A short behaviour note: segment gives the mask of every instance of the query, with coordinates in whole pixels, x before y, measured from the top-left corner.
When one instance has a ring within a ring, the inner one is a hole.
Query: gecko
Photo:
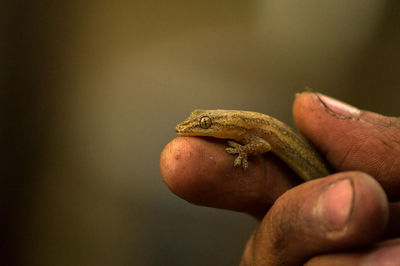
[[[186,120],[176,126],[176,131],[179,136],[205,136],[228,140],[227,145],[226,152],[233,155],[237,155],[233,164],[236,167],[242,167],[244,170],[248,168],[248,156],[260,155],[270,151],[282,160],[298,175],[305,181],[329,175],[331,171],[329,166],[313,146],[304,138],[300,135],[296,133],[287,125],[279,120],[267,115],[255,112],[234,110],[205,110],[195,109]]]

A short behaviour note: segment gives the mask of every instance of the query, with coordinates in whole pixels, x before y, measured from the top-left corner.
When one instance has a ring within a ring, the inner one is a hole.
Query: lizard
[[[300,135],[294,132],[289,126],[275,118],[261,113],[248,111],[230,110],[207,110],[195,109],[186,120],[176,126],[176,131],[179,136],[205,136],[228,140],[228,146],[225,152],[237,156],[233,163],[235,167],[242,167],[244,170],[248,168],[248,162],[247,157],[262,154],[270,151],[282,160],[298,175],[306,181],[331,174],[330,168],[323,158],[312,145],[304,138]]]

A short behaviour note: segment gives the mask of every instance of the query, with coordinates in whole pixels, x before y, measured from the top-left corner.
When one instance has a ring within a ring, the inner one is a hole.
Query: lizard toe
[[[227,153],[232,154],[238,154],[239,152],[240,151],[236,148],[229,147],[225,149]]]
[[[238,155],[234,162],[234,167],[238,167],[242,165],[242,156],[239,155],[239,157]]]
[[[242,160],[242,167],[245,171],[248,167],[248,162],[247,157],[243,157]]]
[[[228,146],[233,147],[231,148],[236,148],[237,149],[241,147],[242,145],[234,141],[227,141]]]

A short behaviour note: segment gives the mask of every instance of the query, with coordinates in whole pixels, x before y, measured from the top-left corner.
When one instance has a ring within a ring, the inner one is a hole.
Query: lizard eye
[[[200,118],[200,127],[204,129],[208,129],[211,126],[212,122],[211,123],[211,118],[207,116],[204,116]]]

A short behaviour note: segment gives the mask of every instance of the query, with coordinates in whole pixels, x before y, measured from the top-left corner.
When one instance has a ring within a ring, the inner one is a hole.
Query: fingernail
[[[342,119],[354,119],[354,118],[358,119],[360,115],[360,110],[357,108],[348,104],[328,96],[319,93],[315,93],[316,96],[321,103],[325,109],[329,114]]]
[[[354,192],[353,185],[350,179],[343,179],[333,183],[329,185],[326,189],[320,196],[318,200],[316,211],[317,216],[321,222],[325,227],[329,231],[340,231],[345,228],[350,216],[353,206]]]

